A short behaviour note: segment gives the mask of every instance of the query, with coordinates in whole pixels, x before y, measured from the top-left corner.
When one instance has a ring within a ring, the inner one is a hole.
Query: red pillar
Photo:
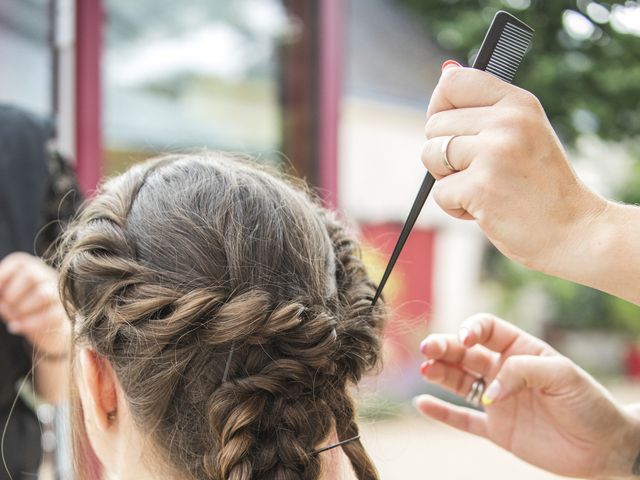
[[[75,73],[74,77],[75,87],[75,147],[76,171],[82,192],[88,197],[92,194],[102,175],[102,138],[101,109],[102,103],[101,76],[102,38],[104,18],[102,0],[75,0]],[[83,453],[87,469],[88,480],[102,480],[103,475],[100,463],[85,437]]]
[[[75,99],[75,134],[76,166],[78,178],[83,192],[90,195],[101,178],[103,161],[101,114],[101,69],[103,24],[104,20],[102,0],[76,0],[75,26],[76,30],[75,81],[76,94]]]
[[[319,184],[325,204],[330,207],[336,207],[338,203],[338,183],[337,178],[338,150],[339,111],[342,94],[342,86],[344,42],[343,38],[345,4],[343,0],[324,0],[319,3],[319,72],[320,76],[319,87],[319,132],[318,151],[319,167],[318,172]]]

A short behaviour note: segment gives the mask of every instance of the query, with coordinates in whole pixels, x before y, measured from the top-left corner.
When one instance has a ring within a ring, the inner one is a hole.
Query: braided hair
[[[330,211],[325,210],[303,187],[251,162],[212,153],[192,155],[174,155],[151,160],[106,183],[95,198],[87,203],[66,233],[61,246],[60,291],[74,326],[76,344],[87,345],[110,362],[126,395],[135,422],[152,440],[170,467],[195,479],[233,480],[268,479],[318,479],[323,455],[313,453],[334,431],[341,440],[359,435],[350,388],[378,363],[385,306],[371,306],[375,288],[359,258],[357,245]],[[379,478],[371,461],[359,440],[342,446],[359,480]],[[75,449],[86,452],[82,421],[74,422]],[[78,456],[78,478],[88,478],[89,466]]]

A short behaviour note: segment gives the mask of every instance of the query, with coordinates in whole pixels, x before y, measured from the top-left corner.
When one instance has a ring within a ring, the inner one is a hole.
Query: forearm
[[[57,404],[67,396],[70,373],[70,363],[71,337],[70,324],[65,318],[62,325],[53,332],[49,332],[47,336],[48,342],[46,346],[41,345],[41,350],[34,350],[34,378],[36,391],[40,399],[52,404]]]
[[[607,462],[601,475],[597,476],[595,480],[636,480],[640,479],[640,420],[636,414],[630,413],[629,408],[634,408],[634,406],[626,407],[627,426],[618,437],[618,442],[610,452]]]
[[[38,397],[44,401],[55,405],[65,398],[68,391],[69,371],[69,362],[68,358],[36,358],[34,366],[34,376],[35,386]]]
[[[567,245],[559,253],[557,261],[550,265],[547,273],[609,293],[635,304],[640,305],[640,237],[640,207],[607,202],[605,209],[581,220],[582,224],[567,232]]]

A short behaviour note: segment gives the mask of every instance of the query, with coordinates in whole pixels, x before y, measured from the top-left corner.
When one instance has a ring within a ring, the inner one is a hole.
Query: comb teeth
[[[499,37],[494,50],[491,54],[485,70],[497,76],[506,82],[511,83],[513,79],[521,61],[529,47],[533,37],[533,33],[507,21]]]

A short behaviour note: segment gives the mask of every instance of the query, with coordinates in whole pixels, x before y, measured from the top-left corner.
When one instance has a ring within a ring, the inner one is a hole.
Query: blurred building
[[[430,96],[439,78],[442,62],[448,58],[425,32],[419,18],[393,0],[350,0],[346,11],[345,72],[344,95],[341,106],[338,195],[340,206],[360,224],[368,246],[366,253],[376,277],[380,277],[425,174],[420,158],[424,137],[425,115]],[[418,344],[429,329],[455,331],[461,320],[487,305],[478,290],[484,239],[474,224],[449,218],[429,199],[396,266],[385,292],[393,308],[392,323],[389,329],[389,350],[385,362],[385,373],[394,383],[394,390],[408,394],[419,382],[416,366]]]
[[[4,0],[0,8],[0,56],[3,66],[0,75],[0,102],[18,104],[29,110],[42,115],[50,114],[52,110],[51,87],[53,79],[49,24],[50,20],[48,2],[44,0]]]
[[[365,240],[364,255],[375,277],[380,277],[425,172],[420,160],[426,107],[446,56],[425,33],[417,18],[396,0],[192,0],[179,6],[168,0],[5,0],[0,9],[0,56],[9,66],[0,75],[0,99],[57,118],[60,149],[75,158],[83,187],[90,192],[103,173],[113,173],[154,154],[203,147],[258,155],[264,161],[287,163],[318,188],[328,204],[338,206],[348,218],[357,222]],[[385,292],[393,313],[389,331],[388,373],[412,370],[407,386],[417,379],[415,368],[417,345],[429,328],[453,330],[464,317],[483,306],[478,290],[483,239],[473,224],[448,219],[430,200],[417,224]]]

